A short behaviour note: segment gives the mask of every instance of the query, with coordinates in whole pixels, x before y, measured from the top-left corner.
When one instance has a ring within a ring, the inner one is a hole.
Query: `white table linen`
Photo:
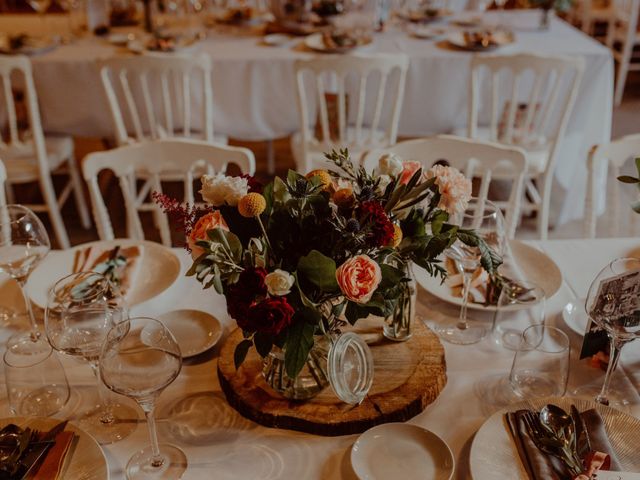
[[[261,37],[209,31],[208,38],[189,49],[190,53],[206,52],[213,59],[214,126],[217,133],[248,140],[262,140],[284,137],[296,131],[299,125],[294,84],[293,61],[313,55],[296,42],[285,47],[269,47],[261,44]],[[582,217],[586,182],[586,154],[592,145],[608,141],[611,135],[613,82],[613,60],[608,49],[562,21],[553,17],[549,31],[541,32],[536,29],[540,13],[536,11],[510,11],[497,16],[495,12],[486,13],[485,18],[488,24],[500,23],[515,30],[516,42],[501,49],[498,53],[532,52],[551,55],[558,54],[584,57],[586,64],[584,76],[560,152],[552,200],[559,224]],[[399,136],[415,136],[450,132],[466,127],[469,63],[472,53],[453,50],[443,42],[416,39],[391,26],[387,32],[375,35],[373,44],[361,50],[367,53],[405,53],[411,58],[399,128]],[[88,37],[32,59],[45,131],[86,136],[112,137],[113,128],[97,71],[94,64],[95,59],[123,53],[123,49],[111,45],[104,39]],[[0,30],[13,33],[40,25],[21,16],[2,15],[0,19]]]
[[[325,437],[263,427],[246,420],[226,404],[217,379],[216,368],[217,347],[203,357],[186,361],[179,377],[159,398],[157,412],[160,441],[176,444],[186,452],[189,463],[184,479],[355,479],[350,463],[350,449],[357,436]],[[445,343],[448,383],[438,399],[410,421],[433,431],[448,443],[456,457],[458,479],[470,478],[468,470],[469,449],[475,432],[490,415],[505,404],[499,387],[509,373],[514,353],[494,345],[488,338],[476,345],[460,346]],[[564,274],[562,289],[547,303],[547,321],[568,333],[572,345],[569,390],[591,381],[600,384],[604,373],[588,366],[586,360],[578,361],[581,338],[568,329],[559,315],[563,306],[577,295],[584,296],[588,285],[599,269],[614,258],[631,254],[640,255],[640,244],[637,239],[609,239],[605,240],[560,240],[530,243],[552,257]],[[194,279],[181,276],[172,287],[159,296],[132,309],[132,314],[152,316],[171,310],[185,308],[200,309],[214,314],[225,326],[225,337],[234,326],[226,312],[224,299],[212,290],[204,291]],[[630,412],[640,418],[640,341],[627,345],[623,351],[620,373],[616,376],[615,387],[624,389],[635,402]],[[112,480],[124,479],[124,468],[131,454],[149,443],[146,426],[142,420],[132,435],[121,441],[105,447]],[[84,403],[95,382],[87,364],[63,358],[76,403],[80,390]],[[420,288],[418,299],[428,322],[438,322],[444,315],[457,316],[458,308],[443,303]],[[0,287],[0,305],[20,305],[15,285],[6,280]],[[0,392],[0,416],[10,416],[5,392],[3,388]],[[191,261],[186,253],[176,249],[185,272]],[[13,330],[3,327],[0,336],[3,343]]]

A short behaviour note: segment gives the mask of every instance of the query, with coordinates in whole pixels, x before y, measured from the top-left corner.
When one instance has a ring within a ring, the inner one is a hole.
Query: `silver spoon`
[[[539,415],[540,421],[543,427],[564,443],[565,447],[571,455],[577,466],[582,467],[582,463],[577,453],[576,442],[576,426],[573,418],[565,411],[561,407],[550,404],[542,408]]]

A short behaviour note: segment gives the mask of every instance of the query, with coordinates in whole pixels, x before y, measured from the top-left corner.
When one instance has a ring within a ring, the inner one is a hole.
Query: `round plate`
[[[292,42],[292,36],[285,34],[274,33],[276,34],[271,34],[263,36],[262,42],[264,45],[276,47],[280,46],[284,46]]]
[[[418,24],[410,24],[407,26],[407,30],[410,35],[416,38],[423,39],[433,39],[438,38],[444,36],[447,32],[447,28],[430,25]]]
[[[501,30],[493,32],[493,36],[495,43],[490,44],[485,47],[480,45],[473,44],[471,45],[466,42],[463,31],[458,31],[450,33],[447,37],[447,42],[459,49],[470,51],[492,51],[514,42],[514,36],[512,32]]]
[[[410,22],[417,23],[430,23],[440,21],[450,17],[453,15],[453,11],[446,9],[442,9],[436,10],[434,9],[427,14],[427,12],[409,11],[399,12],[398,17],[403,20]]]
[[[340,48],[327,48],[324,42],[322,33],[315,33],[305,37],[304,41],[304,45],[308,48],[317,52],[324,53],[345,53],[362,47],[368,45],[372,43],[372,38],[370,37],[363,39],[363,43],[356,46]]]
[[[76,246],[70,249],[50,253],[32,273],[27,284],[27,291],[32,301],[41,308],[45,308],[49,291],[56,281],[63,277],[72,273],[75,256],[75,252],[79,249],[95,246],[108,250],[118,245],[124,247],[136,245],[144,246],[140,267],[131,287],[126,294],[127,303],[132,306],[142,303],[160,294],[171,286],[180,274],[181,268],[180,262],[176,255],[169,249],[158,243],[128,239],[116,239],[116,240],[92,242]]]
[[[585,299],[576,299],[566,304],[562,311],[562,317],[568,327],[580,336],[584,336],[588,323],[589,319],[585,309]]]
[[[509,244],[515,261],[521,271],[526,275],[526,279],[535,283],[543,289],[548,301],[555,295],[562,285],[562,273],[550,257],[533,247],[516,240],[511,240]],[[452,304],[462,306],[462,298],[452,295],[450,287],[443,283],[441,284],[439,278],[430,276],[423,268],[414,265],[414,272],[417,282],[428,292],[438,298]],[[497,309],[495,305],[486,306],[469,301],[468,308],[476,310],[493,312]],[[505,308],[505,311],[527,308],[527,305],[515,304]]]
[[[618,410],[598,404],[593,401],[573,398],[557,397],[532,401],[527,404],[523,403],[514,405],[496,412],[483,424],[473,440],[470,455],[470,466],[472,478],[479,480],[488,478],[495,479],[528,480],[528,477],[520,461],[517,450],[505,423],[503,416],[507,411],[513,411],[524,408],[529,408],[538,410],[548,403],[553,403],[568,411],[573,403],[581,412],[595,407],[602,416],[612,446],[622,466],[623,471],[636,472],[640,471],[640,457],[637,453],[637,447],[640,443],[640,420]]]
[[[159,316],[158,319],[169,329],[176,339],[181,351],[182,357],[187,358],[195,356],[206,351],[211,348],[217,343],[221,336],[223,331],[222,326],[217,319],[208,313],[200,311],[187,309],[168,312]]]
[[[78,437],[75,446],[72,444],[69,452],[66,456],[62,470],[63,474],[59,478],[79,479],[86,480],[109,480],[109,471],[106,458],[102,450],[98,444],[90,435],[71,423],[68,423],[64,431],[73,431]],[[59,424],[61,420],[52,418],[24,417],[9,417],[0,419],[0,428],[12,423],[23,428],[28,427],[43,431],[47,431]]]
[[[24,39],[24,43],[18,48],[14,49],[10,48],[8,37],[3,37],[0,40],[0,53],[12,55],[16,55],[20,54],[25,55],[37,55],[46,53],[58,47],[58,41],[56,38],[48,37],[42,37],[26,36]]]
[[[394,423],[390,423],[377,426],[363,433],[353,445],[351,453],[351,461],[354,472],[361,480],[390,479],[410,480],[414,479],[449,480],[453,477],[455,463],[453,455],[447,444],[432,432],[412,424]]]

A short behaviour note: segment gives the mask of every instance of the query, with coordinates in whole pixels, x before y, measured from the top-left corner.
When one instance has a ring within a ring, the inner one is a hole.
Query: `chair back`
[[[0,205],[6,205],[7,203],[5,188],[5,183],[7,179],[6,169],[5,168],[4,164],[0,159]]]
[[[492,180],[500,180],[511,183],[508,201],[496,202],[505,212],[506,234],[508,238],[513,238],[519,221],[521,200],[523,195],[523,183],[527,165],[526,154],[522,149],[488,142],[447,135],[437,135],[437,136],[401,142],[387,149],[374,151],[366,156],[364,165],[367,170],[371,171],[377,166],[378,160],[384,153],[394,153],[404,160],[420,161],[426,170],[439,161],[445,161],[450,166],[458,169],[469,178],[480,178],[480,183],[476,197],[487,199]]]
[[[138,212],[142,210],[136,188],[137,175],[143,175],[151,190],[162,193],[161,176],[169,171],[174,178],[179,172],[183,179],[184,201],[194,206],[195,202],[193,183],[202,174],[226,173],[229,164],[236,164],[242,174],[254,175],[255,169],[255,160],[252,152],[246,148],[217,145],[202,141],[178,139],[145,142],[87,155],[83,164],[84,177],[88,185],[95,219],[100,239],[109,240],[115,238],[108,210],[103,199],[98,181],[98,174],[104,170],[111,170],[118,180],[125,203],[128,236],[135,239],[144,239],[144,233]],[[163,245],[171,246],[171,236],[167,217],[156,204],[150,203],[146,209],[153,212]]]
[[[636,33],[638,21],[638,17],[640,10],[640,0],[612,0],[613,10],[613,18],[609,25],[607,33],[606,43],[609,48],[613,48],[616,41],[623,42],[623,47],[627,44],[633,45]]]
[[[527,150],[544,150],[548,152],[544,173],[554,172],[558,144],[562,139],[574,104],[584,68],[584,59],[572,57],[548,57],[530,54],[492,56],[477,55],[472,59],[471,70],[468,133],[469,138],[477,138],[479,121],[488,117],[489,131],[488,140],[505,144],[521,146]]]
[[[5,130],[8,134],[4,137],[0,132],[0,156],[7,158],[26,156],[36,156],[41,176],[48,173],[49,169],[45,140],[38,105],[38,99],[34,82],[30,59],[23,55],[10,56],[0,55],[0,76],[2,92],[0,96],[0,118],[6,118],[7,124],[0,131]],[[24,92],[24,103],[26,107],[26,116],[19,114],[19,110],[14,99],[14,90]],[[21,124],[22,119],[26,120],[26,124]]]
[[[199,138],[210,142],[214,141],[212,92],[211,81],[211,61],[208,55],[203,54],[192,56],[170,55],[148,55],[132,57],[115,57],[98,61],[98,67],[114,125],[117,144],[121,146],[150,139],[155,140],[165,138],[190,138],[199,133]]]
[[[297,87],[303,154],[307,165],[298,166],[306,171],[310,168],[308,154],[309,147],[317,147],[325,151],[340,147],[348,147],[353,150],[363,150],[384,147],[395,143],[408,66],[408,58],[404,55],[373,55],[363,56],[340,55],[316,57],[306,60],[297,60],[294,65]]]
[[[606,232],[609,236],[636,236],[640,228],[640,215],[632,210],[630,204],[634,202],[640,202],[640,190],[633,185],[625,184],[618,181],[617,177],[623,174],[622,168],[633,163],[634,158],[640,157],[640,134],[626,136],[603,145],[596,146],[590,151],[588,159],[588,179],[587,188],[585,225],[585,235],[589,238],[596,238],[598,206],[603,204],[606,199],[607,205],[605,216]],[[637,171],[633,166],[632,175],[637,177]],[[608,183],[608,178],[613,180]]]

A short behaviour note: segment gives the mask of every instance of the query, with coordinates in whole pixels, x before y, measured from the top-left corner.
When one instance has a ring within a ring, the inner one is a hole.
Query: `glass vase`
[[[417,291],[415,279],[410,265],[405,266],[405,274],[410,280],[401,284],[402,289],[401,293],[393,313],[385,319],[383,327],[383,333],[386,338],[395,341],[407,341],[412,335],[412,323],[414,319]]]
[[[327,360],[329,345],[326,337],[320,336],[315,339],[314,345],[309,353],[304,366],[296,378],[290,378],[286,371],[284,359],[284,351],[274,345],[271,351],[263,360],[262,374],[267,384],[275,391],[288,399],[297,400],[307,400],[317,395],[330,384],[327,374]]]

